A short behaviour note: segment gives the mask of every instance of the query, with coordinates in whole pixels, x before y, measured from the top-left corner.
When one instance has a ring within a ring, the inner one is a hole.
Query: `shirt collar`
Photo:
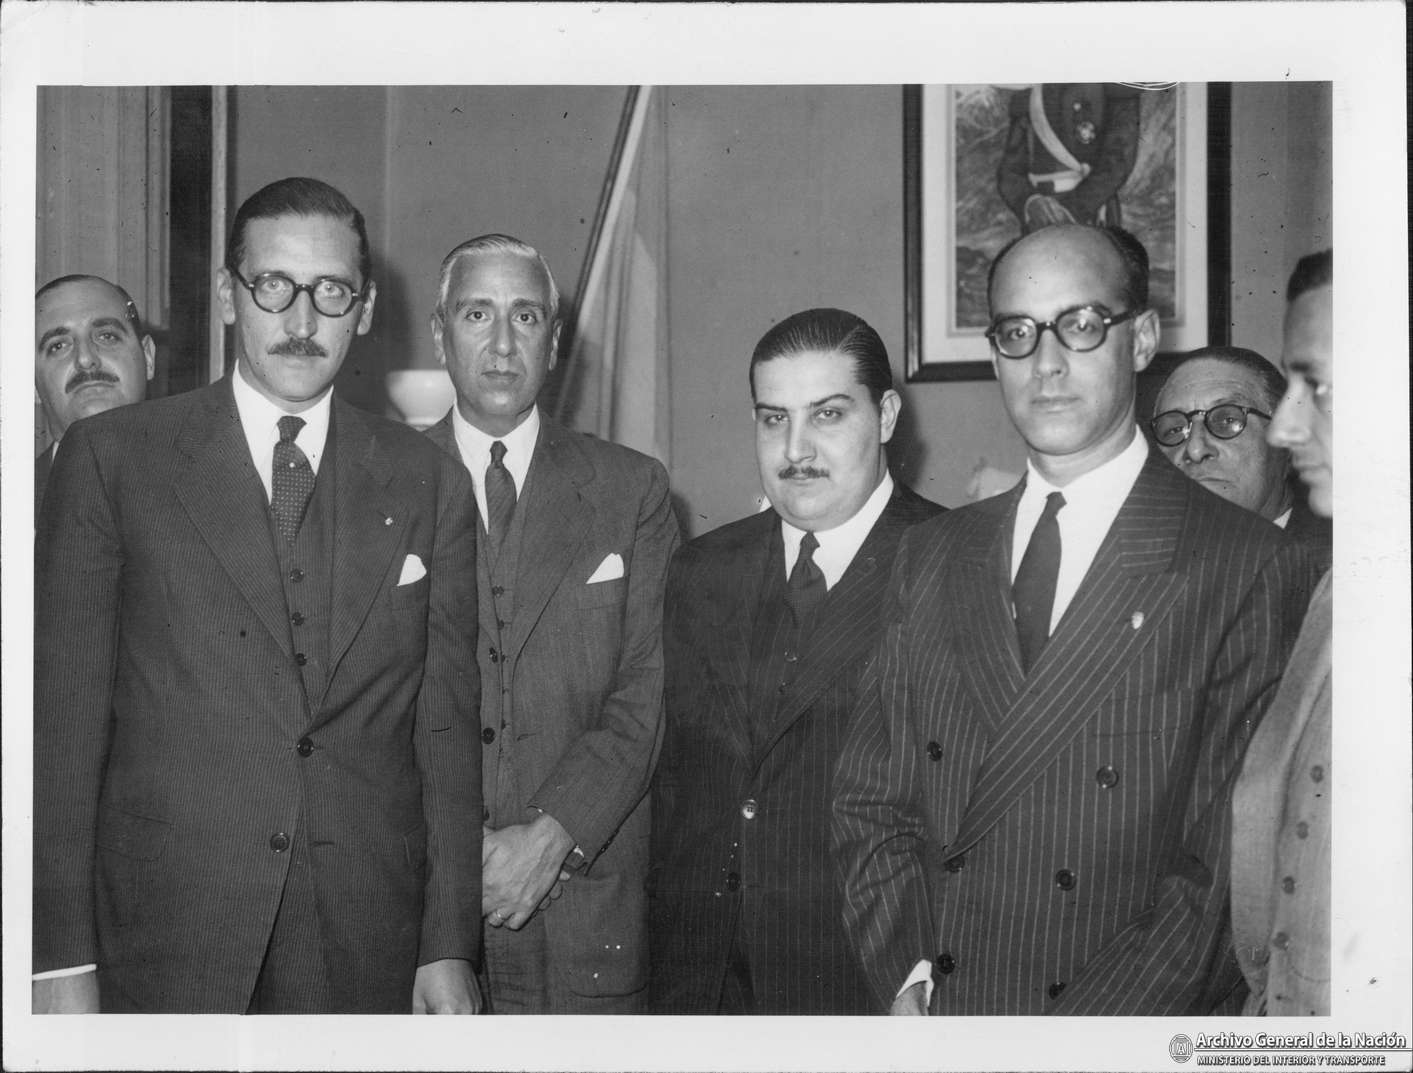
[[[522,493],[542,423],[537,406],[532,408],[524,420],[505,436],[490,436],[466,420],[456,405],[452,407],[453,430],[458,449],[479,494],[490,459],[490,448],[494,442],[500,441],[507,447],[503,463],[511,475],[518,494]]]
[[[274,445],[279,441],[278,419],[290,415],[247,382],[238,362],[231,376],[234,399],[240,421],[253,459],[269,492]],[[330,422],[332,391],[332,384],[310,407],[293,415],[302,418],[305,423],[296,436],[295,443],[308,459],[312,470],[317,474],[325,446]]]
[[[1064,496],[1066,512],[1071,516],[1101,512],[1115,514],[1132,489],[1147,459],[1149,446],[1135,424],[1129,445],[1113,458],[1071,481],[1062,488],[1048,483],[1028,458],[1026,485],[1022,495],[1023,504],[1043,502],[1050,492],[1060,491]]]
[[[832,588],[840,580],[887,505],[895,487],[891,476],[886,471],[883,478],[863,506],[850,519],[831,529],[813,533],[820,544],[814,555],[814,560],[823,574],[828,588]],[[794,566],[805,531],[781,518],[781,531],[785,557],[785,568],[787,576]]]

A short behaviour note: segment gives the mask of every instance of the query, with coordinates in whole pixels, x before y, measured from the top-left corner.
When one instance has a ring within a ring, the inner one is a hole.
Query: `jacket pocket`
[[[101,809],[95,839],[98,850],[96,866],[100,918],[107,916],[118,926],[128,925],[138,918],[150,900],[148,889],[158,859],[167,847],[172,827],[168,821],[142,816],[109,807]]]

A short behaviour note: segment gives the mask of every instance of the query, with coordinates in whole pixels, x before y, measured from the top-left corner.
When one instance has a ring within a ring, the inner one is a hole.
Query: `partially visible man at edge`
[[[765,334],[749,359],[757,465],[771,509],[729,524],[691,542],[673,560],[666,609],[667,731],[654,789],[651,1003],[654,1012],[696,1014],[864,1014],[872,1011],[867,982],[843,932],[841,891],[830,851],[830,805],[835,768],[864,665],[881,629],[882,597],[899,538],[909,526],[943,510],[892,479],[885,454],[901,408],[884,342],[861,317],[836,309],[811,309],[786,318]]]
[[[1276,1016],[1328,1016],[1330,1010],[1332,785],[1332,573],[1327,572],[1316,588],[1277,695],[1249,747],[1233,799],[1232,924],[1236,953],[1249,994],[1243,1013]],[[1325,519],[1333,516],[1333,404],[1332,249],[1301,258],[1288,284],[1282,361],[1290,384],[1275,413],[1268,434],[1271,445],[1290,452],[1295,470],[1309,488],[1310,508]]]
[[[143,400],[155,370],[155,346],[151,335],[143,331],[135,303],[124,289],[96,275],[66,275],[47,282],[35,295],[36,385],[50,442],[35,458],[35,516],[39,514],[55,452],[70,424],[83,417]]]
[[[36,1012],[473,1013],[479,932],[473,892],[479,884],[480,743],[475,731],[475,513],[469,480],[417,433],[335,399],[331,386],[354,338],[369,331],[376,295],[364,217],[339,191],[316,179],[288,178],[263,187],[239,207],[216,286],[223,320],[234,328],[235,369],[210,387],[82,419],[67,431],[36,532],[33,1002]]]
[[[1332,532],[1329,519],[1311,510],[1297,488],[1288,450],[1267,441],[1270,422],[1288,385],[1280,370],[1255,351],[1237,347],[1209,347],[1192,352],[1176,366],[1157,395],[1150,428],[1161,449],[1181,471],[1219,495],[1277,524],[1306,549],[1317,578],[1328,568],[1332,553]]]

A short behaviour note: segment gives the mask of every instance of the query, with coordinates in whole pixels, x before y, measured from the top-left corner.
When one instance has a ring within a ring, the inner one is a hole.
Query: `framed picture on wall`
[[[1151,302],[1160,312],[1164,355],[1228,341],[1230,88],[1225,84],[1147,83],[904,86],[905,343],[908,381],[992,379],[987,325],[987,271],[998,251],[1025,231],[1063,220],[1119,224],[1135,234],[1149,251]]]

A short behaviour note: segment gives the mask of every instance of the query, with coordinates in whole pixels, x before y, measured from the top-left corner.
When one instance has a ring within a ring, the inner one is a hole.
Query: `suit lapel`
[[[515,509],[524,511],[522,540],[519,555],[514,618],[506,644],[507,656],[515,659],[566,573],[590,526],[592,509],[578,489],[593,479],[595,470],[564,431],[542,418],[542,424],[523,495]]]
[[[176,472],[175,493],[202,538],[286,656],[293,656],[284,594],[269,528],[268,504],[236,409],[228,378],[201,392],[178,435],[176,447],[181,458]]]
[[[1153,452],[1100,547],[1090,569],[1052,637],[996,729],[956,838],[947,852],[962,853],[1002,817],[1015,799],[1093,717],[1097,703],[1110,693],[1184,589],[1187,577],[1174,567],[1189,495],[1186,479]]]
[[[753,741],[751,655],[755,624],[763,597],[772,579],[769,570],[782,570],[783,555],[780,544],[778,515],[771,509],[756,516],[739,549],[723,567],[728,575],[721,581],[727,595],[715,600],[704,594],[701,605],[714,607],[714,612],[703,643],[707,650],[705,664],[721,671],[715,683],[732,737],[743,757],[750,757]]]
[[[871,652],[878,637],[878,628],[888,567],[908,522],[895,494],[822,606],[791,689],[783,699],[756,758],[763,759],[781,736],[840,675],[853,670]]]
[[[383,584],[407,523],[405,507],[388,486],[393,472],[388,459],[361,414],[335,397],[329,435],[336,437],[333,573],[331,579],[331,616],[329,642],[329,683],[333,680],[340,662],[366,618],[375,597]]]

